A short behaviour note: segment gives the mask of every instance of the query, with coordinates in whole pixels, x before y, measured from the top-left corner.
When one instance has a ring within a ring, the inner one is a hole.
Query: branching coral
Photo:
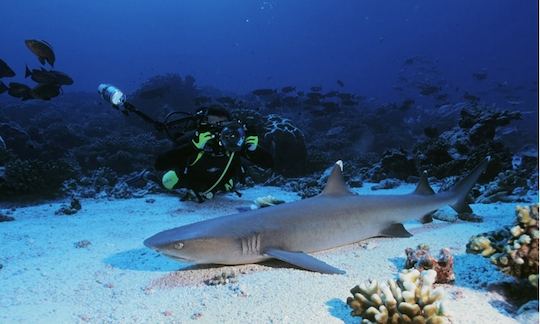
[[[444,292],[441,287],[433,289],[432,285],[435,281],[437,274],[434,270],[428,270],[421,272],[415,269],[401,271],[398,280],[388,280],[386,284],[380,284],[374,279],[350,289],[353,297],[348,297],[347,304],[354,310],[350,313],[354,316],[359,316],[363,318],[362,323],[429,323],[436,324],[449,322],[445,315],[442,301],[444,297]]]
[[[528,207],[520,206],[516,206],[516,223],[512,226],[504,228],[500,230],[480,234],[472,237],[467,245],[467,252],[471,253],[480,254],[485,257],[490,257],[491,262],[500,267],[502,272],[512,275],[518,278],[527,278],[534,286],[538,287],[538,255],[539,233],[538,218],[539,206],[536,204]]]
[[[429,250],[429,246],[425,245],[419,245],[416,250],[408,247],[405,251],[407,258],[405,265],[406,269],[414,268],[421,271],[432,269],[436,271],[437,275],[436,280],[437,283],[446,283],[453,282],[455,278],[453,267],[454,262],[453,257],[449,249],[445,248],[440,250],[438,257],[434,259]]]

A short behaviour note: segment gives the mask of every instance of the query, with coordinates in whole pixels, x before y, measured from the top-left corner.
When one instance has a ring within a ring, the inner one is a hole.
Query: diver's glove
[[[256,150],[258,146],[258,142],[259,140],[258,136],[248,136],[245,141],[246,146],[247,150],[252,152]]]
[[[178,183],[179,179],[175,171],[171,170],[170,170],[163,175],[162,179],[162,183],[165,188],[169,190],[173,190],[176,184]]]
[[[195,136],[192,141],[192,142],[197,149],[202,150],[203,150],[208,141],[215,137],[210,131],[201,133],[197,132],[195,132]]]

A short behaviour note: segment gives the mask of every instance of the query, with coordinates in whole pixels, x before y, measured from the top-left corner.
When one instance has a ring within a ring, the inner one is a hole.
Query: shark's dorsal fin
[[[343,178],[342,172],[343,170],[343,162],[340,160],[335,163],[335,164],[328,179],[324,189],[321,195],[348,195],[353,194],[349,190]]]
[[[427,175],[427,171],[423,171],[418,184],[414,192],[414,194],[423,195],[431,195],[435,194],[435,193],[429,184]]]
[[[309,255],[302,252],[294,252],[273,248],[268,248],[263,252],[267,255],[280,260],[308,270],[329,274],[343,274],[346,272],[330,265],[314,257]]]

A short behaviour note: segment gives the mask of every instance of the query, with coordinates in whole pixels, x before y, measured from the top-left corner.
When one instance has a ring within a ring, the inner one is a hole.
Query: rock
[[[10,216],[0,214],[0,222],[14,221],[16,219]]]
[[[371,191],[372,190],[390,189],[398,187],[401,183],[399,180],[395,179],[386,179],[381,181],[377,184],[371,187]]]
[[[72,199],[69,206],[65,205],[61,206],[61,208],[55,212],[55,215],[72,215],[77,213],[82,207],[80,201],[76,198],[72,198]]]
[[[525,304],[520,307],[517,312],[516,320],[520,323],[526,324],[527,323],[538,323],[539,321],[539,314],[538,310],[539,308],[539,304],[538,300],[531,300]]]

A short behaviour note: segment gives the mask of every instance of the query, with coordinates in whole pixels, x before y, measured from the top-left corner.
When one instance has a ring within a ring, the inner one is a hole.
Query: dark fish
[[[284,87],[280,90],[284,93],[289,93],[295,90],[296,88],[293,86],[286,86]]]
[[[340,99],[345,101],[346,100],[351,100],[353,99],[353,95],[349,93],[339,93],[338,96]]]
[[[236,100],[230,97],[226,96],[222,97],[220,97],[215,100],[219,102],[220,103],[230,105],[234,105],[236,102]]]
[[[25,40],[26,45],[31,52],[37,56],[41,64],[44,65],[46,61],[52,66],[54,66],[55,59],[55,55],[51,45],[45,41],[33,40]]]
[[[51,73],[55,76],[56,82],[54,83],[61,85],[72,85],[74,82],[72,78],[64,72],[52,70],[48,72]]]
[[[8,88],[4,83],[0,82],[0,94],[1,94],[7,91],[8,89]]]
[[[473,73],[472,76],[477,80],[482,81],[480,80],[485,80],[487,77],[487,73],[485,72],[476,72],[478,73]]]
[[[318,100],[322,99],[322,97],[323,97],[321,93],[317,92],[309,92],[308,94],[307,92],[307,97],[311,99]]]
[[[271,89],[257,89],[253,91],[252,90],[252,94],[256,95],[257,96],[270,96],[274,94],[275,94],[275,90]]]
[[[33,88],[32,90],[35,99],[49,100],[52,98],[59,96],[61,92],[61,89],[60,85],[56,84],[40,84]]]
[[[440,94],[442,95],[438,95],[436,98],[436,100],[441,101],[446,101],[448,98],[448,94]]]
[[[13,97],[20,98],[23,100],[33,99],[34,97],[32,93],[32,89],[29,87],[27,85],[15,82],[10,82],[9,85],[8,94]]]
[[[313,86],[309,89],[313,92],[320,92],[322,89],[322,87],[320,86]]]
[[[404,100],[399,108],[399,109],[404,111],[409,109],[414,105],[415,101],[412,99],[407,99],[405,100]]]
[[[327,98],[331,97],[335,97],[338,96],[338,92],[336,91],[331,91],[327,93],[323,96]]]
[[[465,92],[465,94],[463,96],[464,99],[469,101],[473,103],[479,102],[478,101],[479,99],[480,98],[467,92]]]
[[[210,102],[211,100],[211,98],[204,96],[199,96],[194,99],[194,103],[197,105],[199,105]]]
[[[323,102],[321,105],[327,109],[337,109],[339,107],[337,103],[335,102]]]
[[[7,77],[11,77],[15,76],[15,72],[1,59],[0,60],[0,78]]]
[[[143,90],[138,94],[139,98],[147,100],[150,99],[161,98],[168,94],[170,90],[169,86],[165,86],[161,87],[151,89]]]
[[[344,83],[340,80],[337,80],[336,82],[340,87],[344,87]]]
[[[420,89],[420,93],[425,96],[428,96],[436,93],[440,91],[442,89],[438,86],[436,86],[428,84],[423,84],[417,87]]]

